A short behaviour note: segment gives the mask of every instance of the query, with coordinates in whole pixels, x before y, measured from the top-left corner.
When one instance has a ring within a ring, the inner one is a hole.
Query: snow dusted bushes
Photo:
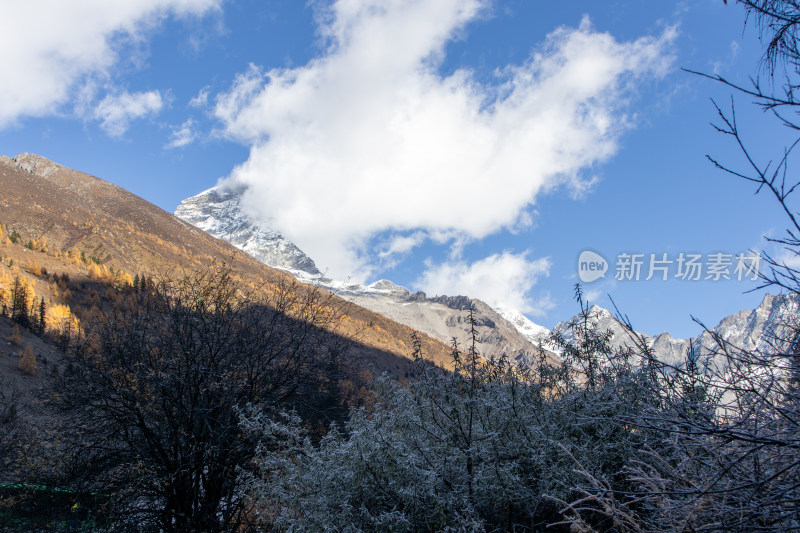
[[[578,292],[583,318],[572,324],[573,334],[551,339],[563,349],[565,363],[557,369],[542,364],[531,370],[513,368],[506,360],[480,362],[472,349],[465,355],[455,350],[455,371],[448,375],[419,361],[419,380],[405,389],[382,381],[374,410],[355,410],[345,428],[334,430],[316,446],[304,439],[299,421],[290,418],[277,422],[251,411],[242,417],[249,431],[269,437],[259,447],[258,472],[249,479],[246,493],[255,503],[262,527],[300,531],[520,531],[621,532],[800,531],[800,320],[792,316],[763,351],[734,346],[710,331],[711,341],[704,354],[688,353],[685,363],[669,367],[655,360],[646,342],[631,331],[631,351],[613,352],[608,334],[595,329]],[[724,84],[775,115],[780,125],[800,132],[800,3],[786,0],[738,0],[765,43],[765,71],[770,82],[741,87],[718,76],[706,76]],[[772,158],[753,153],[731,107],[729,113],[718,106],[718,131],[734,140],[749,167],[731,168],[711,158],[717,167],[773,196],[789,220],[786,237],[768,240],[782,248],[787,259],[764,257],[769,271],[762,274],[763,285],[800,297],[800,215],[791,196],[800,188],[790,169],[800,142],[791,142]],[[705,355],[724,364],[703,365]]]
[[[583,319],[573,323],[569,342],[558,336],[552,340],[563,345],[564,365],[517,368],[504,359],[484,361],[470,348],[464,353],[454,348],[455,370],[449,374],[417,358],[419,380],[405,388],[385,378],[378,385],[374,408],[355,410],[344,428],[335,428],[317,444],[304,437],[300,419],[285,416],[277,422],[252,409],[242,415],[243,426],[262,441],[257,454],[258,467],[244,486],[262,528],[295,531],[564,531],[576,532],[777,531],[800,530],[800,398],[796,376],[797,342],[773,343],[774,353],[745,352],[716,337],[716,351],[727,358],[726,367],[705,366],[697,354],[689,353],[685,364],[669,368],[652,358],[646,341],[631,334],[631,350],[610,351],[608,334],[597,330],[578,291]]]
[[[563,519],[576,531],[660,532],[687,531],[800,531],[800,336],[798,317],[787,316],[762,344],[764,349],[744,349],[707,330],[710,340],[698,354],[691,347],[683,364],[672,366],[657,361],[645,339],[636,335],[627,319],[622,321],[630,335],[632,349],[627,353],[609,353],[607,337],[582,323],[574,324],[582,333],[564,352],[586,376],[585,387],[590,392],[600,383],[607,391],[616,388],[622,393],[609,398],[611,409],[597,411],[596,424],[604,428],[627,427],[641,437],[639,448],[621,447],[623,460],[613,464],[607,456],[593,461],[575,457],[576,471],[585,479],[573,488],[580,496],[564,503]],[[800,297],[797,287],[783,286],[788,292]],[[636,361],[638,372],[629,373],[630,361]],[[618,435],[608,434],[608,440],[618,440]],[[608,372],[622,361],[623,366]]]
[[[725,365],[698,368],[691,353],[686,366],[659,368],[661,388],[658,406],[641,413],[635,422],[661,438],[657,448],[645,450],[622,471],[636,489],[629,496],[641,500],[635,514],[642,530],[651,531],[800,531],[800,392],[797,387],[798,329],[796,323],[792,328],[794,339],[774,339],[770,351],[745,350],[715,336],[710,353],[723,358]]]
[[[623,420],[647,396],[643,372],[623,362],[601,372],[603,380],[588,388],[569,364],[557,369],[543,364],[534,371],[515,367],[506,360],[482,361],[471,346],[465,354],[454,348],[455,370],[448,374],[417,358],[419,380],[406,388],[387,380],[380,381],[374,410],[356,410],[342,431],[333,430],[316,446],[302,438],[298,420],[288,417],[279,423],[252,411],[243,416],[244,426],[255,433],[268,436],[259,453],[260,473],[250,479],[248,489],[265,527],[293,530],[344,531],[532,531],[560,522],[552,531],[570,529],[560,511],[581,494],[579,487],[589,484],[579,465],[599,476],[614,477],[645,443],[647,431],[635,431]],[[593,513],[592,522],[606,530],[613,522],[601,513]]]

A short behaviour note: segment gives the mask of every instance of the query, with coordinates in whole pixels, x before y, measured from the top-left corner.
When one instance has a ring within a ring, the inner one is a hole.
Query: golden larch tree
[[[18,367],[23,373],[30,375],[35,375],[37,368],[36,358],[32,348],[30,345],[26,345],[22,355],[19,362]]]

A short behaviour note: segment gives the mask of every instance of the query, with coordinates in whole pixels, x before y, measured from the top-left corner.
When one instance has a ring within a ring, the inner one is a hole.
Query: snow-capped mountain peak
[[[651,337],[645,336],[658,359],[669,364],[680,365],[685,361],[690,346],[700,355],[712,354],[716,346],[713,335],[717,335],[733,346],[747,350],[758,350],[768,353],[787,348],[786,343],[790,341],[791,332],[800,328],[800,299],[795,295],[783,294],[779,295],[765,294],[761,303],[755,310],[743,310],[723,318],[716,326],[690,339],[674,338],[667,332]],[[612,333],[611,344],[614,349],[632,345],[632,340],[628,331],[619,323],[611,312],[594,304],[588,311],[589,325],[600,331],[608,331]],[[580,314],[567,321],[558,323],[554,328],[568,341],[572,340],[571,324],[580,324],[583,318]],[[718,357],[716,363],[721,364],[723,360]]]
[[[530,341],[535,344],[540,341],[544,341],[550,333],[549,329],[535,323],[529,319],[520,311],[502,306],[495,306],[494,309],[502,316],[517,328]]]
[[[353,301],[353,302],[447,342],[455,338],[463,339],[469,328],[467,322],[468,309],[474,308],[480,331],[479,348],[486,355],[503,352],[512,357],[524,359],[541,343],[554,350],[548,343],[549,330],[533,322],[519,311],[502,306],[492,307],[481,301],[462,296],[444,296],[428,297],[424,292],[415,292],[384,279],[368,285],[328,279],[321,274],[313,260],[277,231],[253,220],[243,210],[241,204],[241,190],[219,187],[214,187],[182,202],[175,211],[176,216],[216,237],[227,241],[267,265],[288,271],[302,281],[315,283]],[[712,331],[733,344],[742,348],[766,350],[774,339],[783,337],[788,328],[796,328],[800,307],[796,295],[768,295],[755,310],[741,311],[723,319]],[[648,339],[657,357],[667,363],[681,364],[691,344],[700,353],[708,352],[713,341],[708,331],[690,339],[677,339],[665,332]],[[602,331],[612,331],[612,347],[622,347],[631,343],[630,335],[616,320],[611,312],[594,304],[587,310],[590,324]],[[571,337],[570,324],[580,324],[584,318],[577,316],[554,327],[568,342]]]
[[[504,353],[511,357],[526,359],[535,351],[539,340],[549,332],[532,322],[519,312],[511,309],[496,310],[481,301],[462,296],[438,296],[430,298],[421,291],[415,292],[384,279],[367,285],[329,279],[320,273],[312,259],[278,232],[255,221],[244,212],[241,205],[242,190],[220,187],[215,187],[182,201],[174,213],[177,217],[223,240],[227,241],[267,265],[289,271],[301,281],[314,283],[369,309],[449,343],[455,338],[463,340],[469,330],[467,315],[469,309],[474,308],[479,331],[478,348],[485,355]]]
[[[287,270],[297,275],[315,277],[321,275],[313,260],[295,245],[278,232],[251,219],[242,209],[240,204],[242,191],[220,187],[214,187],[181,202],[175,211],[175,216],[218,238],[229,242],[261,262],[273,267]]]

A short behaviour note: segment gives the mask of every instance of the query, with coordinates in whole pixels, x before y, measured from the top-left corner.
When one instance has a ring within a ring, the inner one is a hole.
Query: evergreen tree
[[[16,276],[14,282],[12,293],[12,305],[11,318],[24,327],[29,327],[30,321],[29,311],[27,306],[28,294],[28,290],[26,286],[19,276]]]
[[[39,305],[38,314],[38,322],[39,332],[43,334],[46,328],[46,305],[43,297],[42,297]]]

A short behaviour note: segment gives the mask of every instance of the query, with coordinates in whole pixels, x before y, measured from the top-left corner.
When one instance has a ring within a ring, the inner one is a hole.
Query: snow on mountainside
[[[768,353],[778,350],[785,351],[792,340],[791,331],[795,330],[800,320],[800,302],[797,296],[787,294],[775,295],[767,294],[755,310],[744,310],[723,319],[712,331],[721,335],[723,339],[735,346],[748,350],[757,350]],[[697,349],[703,352],[713,345],[712,338],[707,331],[691,340]]]
[[[240,208],[241,191],[215,187],[182,202],[175,211],[176,216],[216,237],[229,242],[265,264],[286,270],[302,281],[316,283],[366,308],[448,343],[454,338],[461,342],[468,338],[468,310],[471,305],[475,308],[478,327],[478,350],[485,355],[505,354],[520,361],[528,360],[540,343],[551,349],[547,342],[549,330],[534,323],[518,311],[500,307],[493,308],[482,301],[461,296],[444,296],[428,297],[424,292],[413,292],[384,279],[367,286],[324,278],[311,259],[294,244],[272,229],[255,224]],[[770,338],[782,334],[787,322],[797,324],[799,309],[797,298],[786,295],[767,295],[756,310],[738,312],[722,320],[713,330],[729,342],[747,349],[766,349]],[[691,343],[699,353],[707,353],[713,342],[707,331],[692,339],[673,338],[668,332],[648,338],[658,358],[668,363],[681,364]],[[613,334],[612,345],[617,348],[631,344],[629,336],[609,311],[593,305],[589,312],[592,323],[602,331],[610,330]],[[567,324],[579,319],[574,316],[570,321],[557,324],[554,329],[570,337]]]
[[[494,309],[502,316],[512,324],[530,341],[535,344],[541,341],[544,342],[550,333],[548,329],[533,322],[517,310],[495,305]]]
[[[785,350],[791,340],[788,331],[796,329],[800,318],[800,302],[796,296],[784,294],[780,295],[766,294],[761,303],[755,310],[744,310],[722,319],[711,331],[732,345],[747,350],[760,350],[765,353],[775,352],[775,348]],[[677,365],[684,362],[690,343],[701,356],[711,353],[715,346],[711,333],[705,331],[691,339],[678,339],[665,332],[648,339],[657,357],[667,363]],[[630,337],[609,311],[595,305],[589,309],[590,323],[600,331],[611,331],[613,335],[611,342],[613,347],[620,348],[632,344]],[[561,332],[567,340],[572,338],[567,324],[580,322],[581,316],[577,315],[568,321],[558,323],[553,330]]]
[[[253,224],[240,208],[240,193],[234,190],[227,190],[216,187],[182,201],[175,211],[175,216],[205,231],[213,236],[229,242],[261,262],[270,266],[290,271],[295,274],[317,276],[321,275],[314,262],[295,245],[276,231]]]
[[[535,353],[538,340],[548,333],[547,329],[533,323],[517,311],[509,309],[496,310],[482,301],[461,296],[439,296],[430,298],[422,292],[413,292],[384,279],[367,286],[329,279],[322,276],[313,261],[296,246],[271,228],[260,226],[243,212],[240,205],[241,191],[231,190],[216,187],[183,201],[176,209],[175,216],[207,232],[213,236],[229,242],[265,264],[286,270],[302,281],[318,284],[361,306],[425,333],[448,344],[455,338],[462,344],[469,335],[468,309],[474,306],[478,333],[478,351],[487,356],[504,354],[521,361],[527,361]]]

